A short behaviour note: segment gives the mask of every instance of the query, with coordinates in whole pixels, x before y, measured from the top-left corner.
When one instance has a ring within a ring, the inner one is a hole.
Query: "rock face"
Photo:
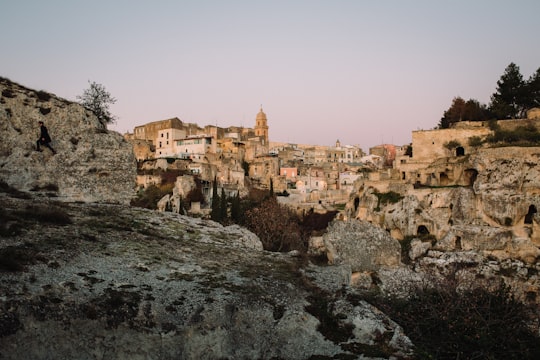
[[[520,298],[540,302],[540,279],[537,274],[540,269],[540,218],[537,211],[540,207],[540,147],[502,147],[481,149],[464,157],[441,158],[426,166],[425,172],[441,177],[446,174],[448,186],[415,186],[394,180],[377,182],[359,181],[348,205],[348,217],[371,222],[402,242],[402,246],[409,246],[410,267],[417,273],[429,271],[446,272],[460,263],[466,264],[468,275],[462,274],[465,282],[475,277],[495,281],[502,278],[507,284],[511,284]],[[397,192],[399,196],[395,201],[381,202],[382,191]],[[475,254],[474,265],[469,261],[471,254]]]
[[[134,195],[136,176],[136,164],[132,147],[119,133],[108,131],[95,115],[78,104],[57,97],[42,91],[31,90],[0,77],[0,156],[0,178],[9,185],[23,191],[41,192],[65,201],[127,203]],[[35,151],[36,143],[40,133],[38,121],[43,121],[52,138],[52,146],[58,152],[55,156],[46,147],[40,152]]]
[[[400,265],[401,247],[398,241],[390,236],[382,229],[366,222],[356,221],[333,221],[330,225],[326,234],[323,235],[323,240],[327,251],[327,255],[330,264],[349,264],[353,272],[378,270],[381,267],[395,267]]]
[[[352,296],[346,286],[350,277],[350,266],[311,266],[295,255],[265,252],[257,236],[237,226],[224,227],[217,223],[166,212],[159,212],[114,204],[89,204],[46,201],[37,205],[30,200],[13,198],[0,193],[0,292],[0,359],[282,359],[345,358],[412,359],[413,345],[398,325],[371,305]]]

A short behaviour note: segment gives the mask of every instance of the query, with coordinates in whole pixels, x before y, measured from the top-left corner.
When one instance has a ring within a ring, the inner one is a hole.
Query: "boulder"
[[[354,220],[344,221],[335,220],[329,226],[326,234],[323,235],[325,246],[327,250],[327,254],[330,264],[350,264],[352,272],[371,270],[377,270],[381,267],[396,267],[401,265],[401,247],[399,241],[393,238],[384,230],[367,222]]]

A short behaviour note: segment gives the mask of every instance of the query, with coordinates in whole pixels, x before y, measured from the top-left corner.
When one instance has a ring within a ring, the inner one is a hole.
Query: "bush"
[[[32,205],[27,207],[23,210],[13,212],[20,217],[26,220],[34,220],[40,222],[48,223],[52,224],[63,225],[71,224],[72,220],[67,212],[58,206],[54,205]]]
[[[526,126],[520,126],[513,130],[503,130],[499,129],[495,130],[493,134],[487,137],[487,141],[491,143],[505,143],[515,145],[520,145],[524,146],[531,145],[536,145],[540,143],[540,134],[534,125],[528,125]]]
[[[508,288],[502,282],[494,292],[481,288],[463,291],[458,288],[458,283],[451,278],[448,278],[433,288],[420,288],[410,297],[406,299],[398,298],[378,297],[373,300],[375,305],[403,327],[405,332],[416,346],[416,358],[422,359],[540,359],[540,339],[529,326],[534,314],[531,308],[515,300]]]
[[[374,195],[376,195],[378,199],[377,207],[376,207],[375,211],[380,211],[380,207],[381,205],[392,204],[399,202],[403,197],[402,195],[393,191],[385,192],[386,193],[381,193],[376,190],[374,190]]]
[[[482,145],[483,143],[483,141],[481,137],[477,136],[472,136],[469,140],[468,142],[469,146],[474,147],[478,147]]]
[[[275,197],[271,197],[263,202],[258,206],[246,211],[245,216],[246,227],[257,235],[260,239],[265,250],[283,252],[287,252],[293,250],[298,250],[304,253],[307,251],[307,246],[302,239],[298,216],[289,208],[278,203]]]
[[[45,91],[41,90],[36,92],[37,98],[41,101],[49,101],[51,97],[51,94]]]
[[[137,197],[131,200],[131,205],[133,206],[145,208],[150,209],[157,209],[157,203],[166,195],[172,192],[172,184],[167,185],[158,187],[159,186],[152,185],[145,189],[140,191],[137,195]]]
[[[443,146],[449,150],[453,150],[461,146],[461,145],[458,141],[454,140],[453,140],[446,142]]]

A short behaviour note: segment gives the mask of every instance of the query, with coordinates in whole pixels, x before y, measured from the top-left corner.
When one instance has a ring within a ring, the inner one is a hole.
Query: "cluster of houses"
[[[280,200],[300,208],[317,206],[326,208],[345,203],[349,200],[355,181],[362,179],[368,182],[390,181],[403,184],[444,185],[453,182],[451,170],[446,169],[434,170],[432,163],[440,158],[464,155],[475,150],[470,138],[485,139],[492,131],[486,122],[460,122],[450,129],[419,130],[412,132],[412,143],[402,146],[384,144],[370,148],[367,155],[359,146],[343,145],[337,140],[334,146],[307,145],[269,141],[269,129],[267,117],[262,108],[256,116],[254,128],[233,126],[224,128],[211,125],[203,127],[174,118],[152,122],[134,128],[134,132],[124,135],[133,145],[139,165],[138,185],[142,188],[152,184],[159,184],[162,178],[154,172],[143,171],[149,168],[175,169],[184,170],[185,176],[197,176],[203,185],[203,193],[210,201],[212,185],[215,180],[228,196],[247,195],[248,185],[256,188],[269,189],[271,185],[275,193],[283,195]],[[499,121],[501,126],[515,127],[523,124],[524,119]],[[539,112],[531,112],[526,120],[539,128]]]
[[[235,195],[236,191],[244,195],[247,190],[245,175],[252,186],[267,189],[272,186],[276,193],[288,195],[281,200],[294,203],[321,204],[338,204],[347,202],[354,181],[360,177],[365,177],[392,164],[396,156],[396,147],[392,145],[382,145],[370,149],[370,155],[366,155],[359,146],[343,145],[338,141],[332,146],[307,145],[288,143],[269,142],[269,130],[267,117],[262,108],[256,116],[254,128],[232,126],[224,128],[211,125],[203,127],[174,118],[152,122],[135,127],[133,133],[124,135],[133,145],[140,169],[144,169],[147,162],[157,163],[164,168],[179,168],[199,177],[205,185],[203,189],[205,195],[210,196],[211,185],[216,178],[219,188],[224,188],[229,195]],[[142,187],[158,183],[161,179],[154,174],[140,171],[137,184]]]

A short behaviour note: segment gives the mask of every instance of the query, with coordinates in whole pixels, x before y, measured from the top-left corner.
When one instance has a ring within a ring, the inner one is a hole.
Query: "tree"
[[[218,178],[214,177],[213,187],[212,191],[211,212],[211,219],[218,222],[221,220],[220,215],[221,217],[220,206],[220,199],[218,194],[217,185],[217,179]]]
[[[462,98],[458,96],[453,99],[452,104],[449,109],[445,111],[439,123],[438,127],[441,129],[449,128],[454,123],[462,121],[478,121],[487,120],[489,117],[489,112],[486,105],[482,105],[476,99],[470,99],[466,101]]]
[[[241,204],[239,192],[237,192],[231,203],[231,219],[234,223],[238,223],[237,224],[241,222]]]
[[[106,90],[104,86],[95,82],[89,82],[89,88],[84,90],[83,94],[76,97],[84,107],[92,111],[98,118],[103,125],[116,122],[116,117],[109,111],[109,106],[116,103],[116,99]]]
[[[440,121],[438,127],[441,129],[449,128],[453,123],[461,121],[465,110],[465,102],[462,98],[458,96],[453,99],[452,104],[449,109],[444,112],[443,116]]]
[[[226,222],[228,215],[228,203],[224,188],[222,186],[221,192],[219,208],[220,214],[220,221],[222,222]]]
[[[306,247],[302,239],[301,229],[299,223],[299,219],[296,213],[291,209],[284,205],[279,204],[275,197],[270,197],[258,206],[245,212],[246,227],[257,235],[260,239],[265,250],[281,252],[287,252],[293,250],[306,251]]]
[[[497,91],[491,97],[491,101],[490,108],[497,118],[504,119],[516,118],[522,116],[527,109],[525,91],[525,84],[519,68],[516,64],[510,63],[505,70],[499,81],[497,81]]]
[[[540,67],[529,79],[526,84],[526,93],[527,97],[526,101],[527,105],[527,109],[536,107],[540,107]]]
[[[463,118],[464,121],[483,121],[489,119],[489,112],[486,105],[480,104],[477,100],[473,99],[469,99],[465,104]]]

